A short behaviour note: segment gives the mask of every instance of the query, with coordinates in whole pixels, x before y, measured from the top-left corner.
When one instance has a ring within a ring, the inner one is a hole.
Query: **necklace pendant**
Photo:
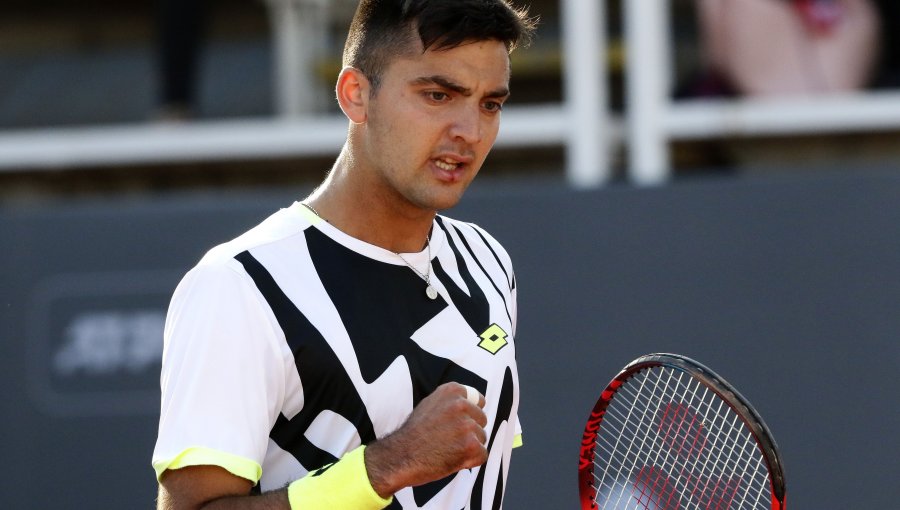
[[[432,286],[428,285],[425,292],[427,297],[432,300],[434,300],[438,297],[438,293],[436,289]]]

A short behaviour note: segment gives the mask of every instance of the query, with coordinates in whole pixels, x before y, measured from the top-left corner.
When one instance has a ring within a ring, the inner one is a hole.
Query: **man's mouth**
[[[446,171],[452,171],[458,168],[461,163],[457,161],[451,160],[444,158],[439,158],[434,160],[434,164],[439,168]]]

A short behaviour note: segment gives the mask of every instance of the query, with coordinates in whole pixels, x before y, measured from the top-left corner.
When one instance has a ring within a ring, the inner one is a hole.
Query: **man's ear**
[[[345,67],[339,75],[336,86],[336,96],[341,109],[351,122],[358,124],[364,123],[367,119],[367,110],[371,84],[365,75],[358,69],[351,67]]]

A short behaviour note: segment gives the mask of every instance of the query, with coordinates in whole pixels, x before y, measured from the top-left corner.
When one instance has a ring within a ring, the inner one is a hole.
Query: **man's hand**
[[[485,404],[484,397],[479,394],[477,406],[468,401],[466,387],[458,383],[452,382],[441,385],[430,395],[421,401],[401,427],[391,434],[369,445],[365,452],[365,464],[373,488],[381,497],[388,497],[404,487],[417,486],[443,478],[461,470],[482,465],[487,459],[487,451],[485,446],[487,417],[482,409]]]

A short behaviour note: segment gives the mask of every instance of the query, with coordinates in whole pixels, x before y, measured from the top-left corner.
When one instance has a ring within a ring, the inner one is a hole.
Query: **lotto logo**
[[[507,334],[498,324],[492,324],[479,336],[481,339],[478,346],[492,354],[496,354],[503,347],[508,344],[507,338]]]

